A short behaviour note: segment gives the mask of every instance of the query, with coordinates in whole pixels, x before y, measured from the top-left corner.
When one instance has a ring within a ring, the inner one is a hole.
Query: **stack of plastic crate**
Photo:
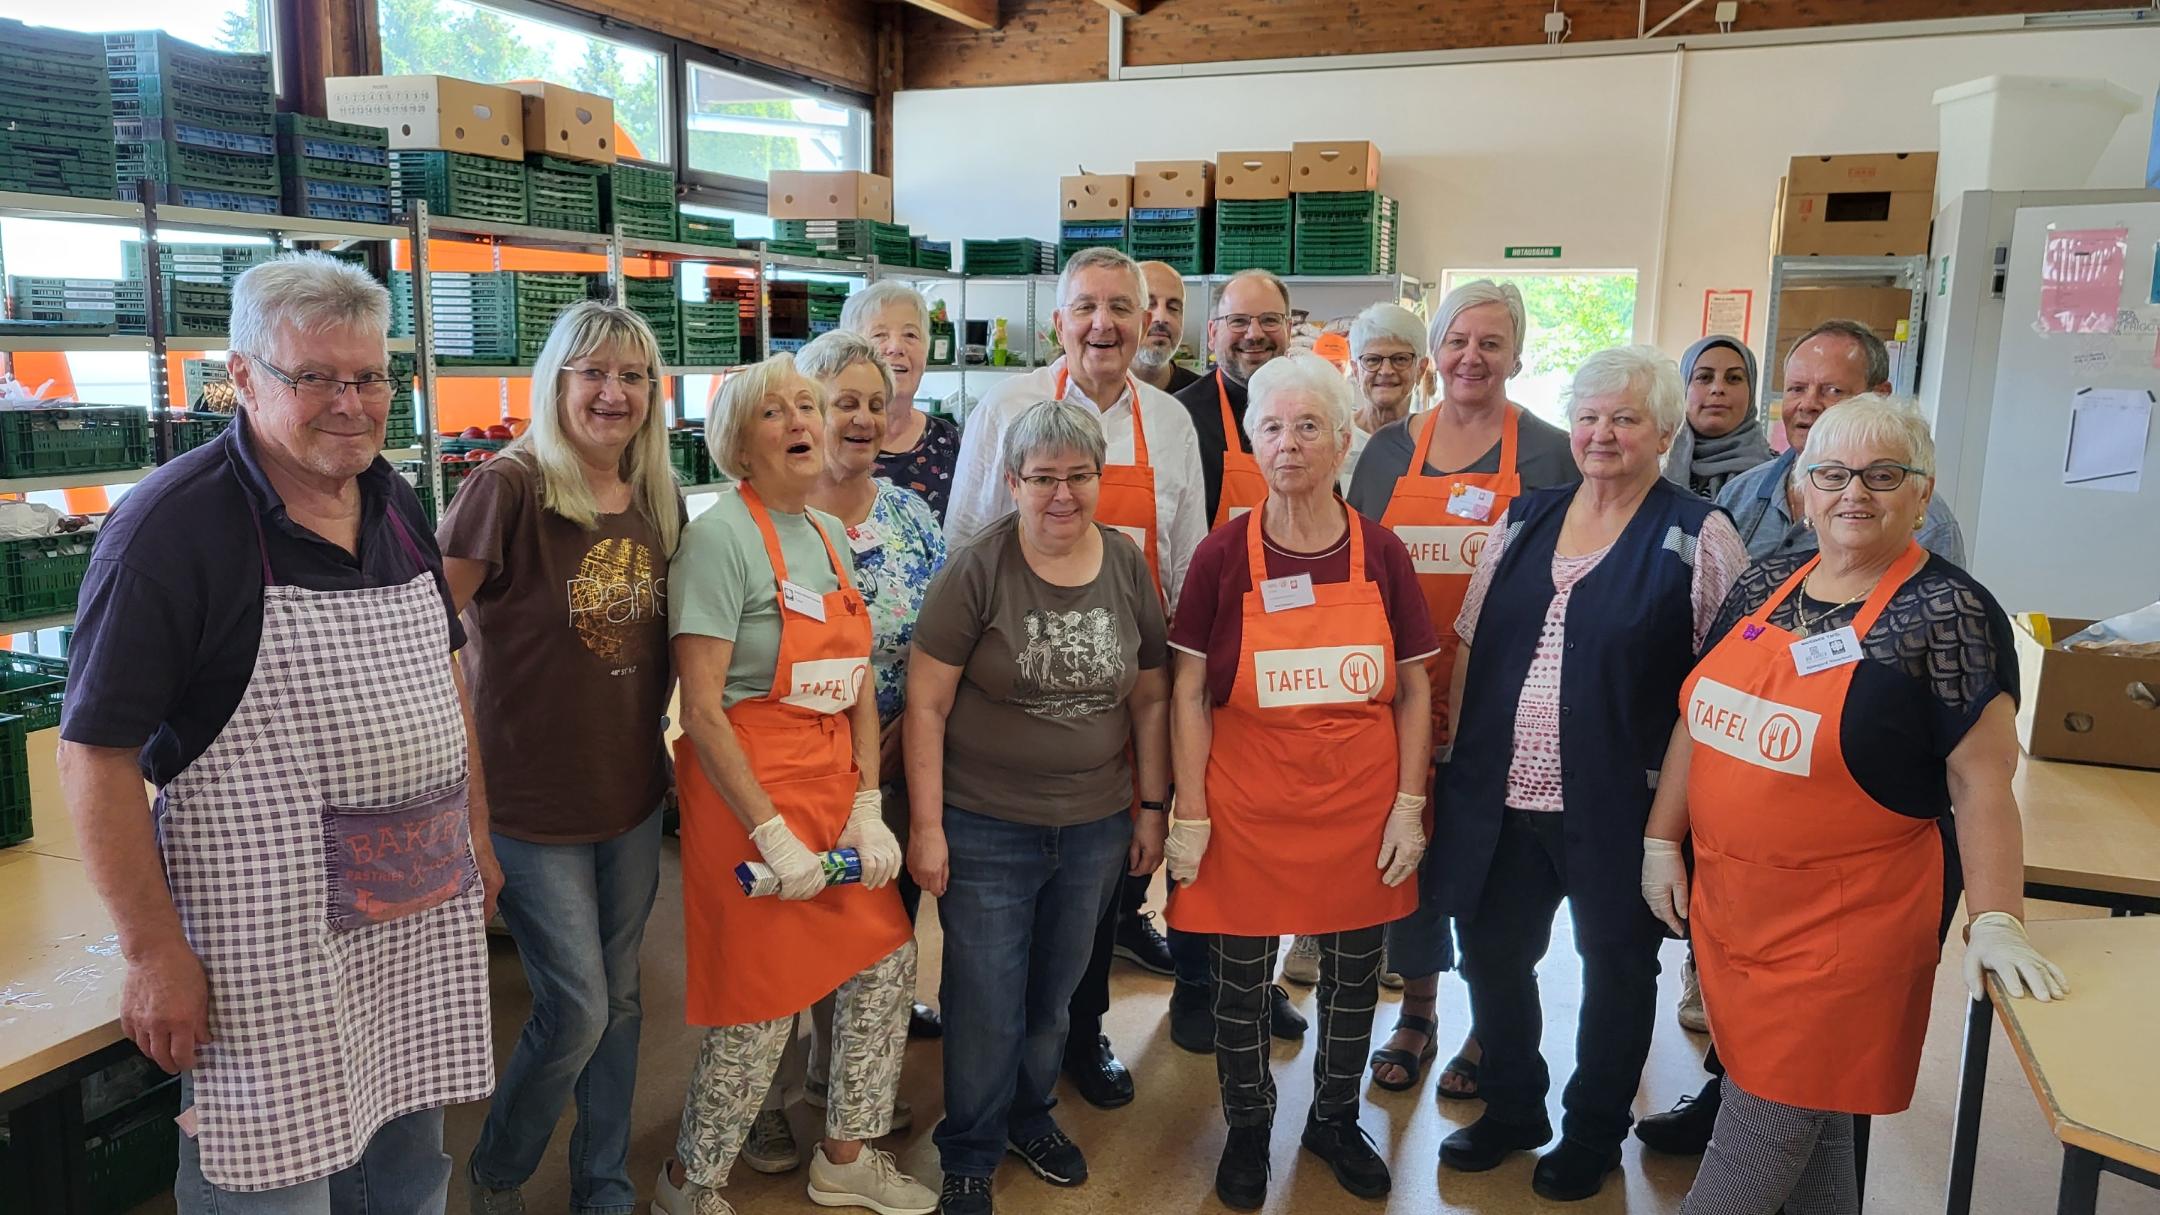
[[[674,241],[678,237],[674,178],[671,172],[619,161],[610,167],[603,192],[603,220],[611,231],[619,229],[622,235],[636,239]],[[730,223],[728,243],[732,243],[732,227]]]
[[[1124,220],[1089,220],[1085,221],[1069,221],[1061,224],[1059,240],[1056,251],[1056,264],[1060,268],[1076,253],[1085,248],[1104,246],[1124,250],[1130,237],[1128,223]]]
[[[1136,260],[1165,262],[1183,276],[1197,276],[1204,273],[1208,264],[1211,231],[1207,210],[1200,208],[1136,208],[1130,214],[1128,251]]]
[[[679,321],[681,329],[681,366],[732,366],[744,362],[743,353],[746,333],[755,332],[744,328],[738,302],[730,297],[717,296],[706,302],[684,300],[679,302]]]
[[[390,153],[393,188],[399,209],[407,209],[412,202],[424,202],[432,214],[516,224],[528,223],[526,164],[457,152],[397,149]]]
[[[0,19],[0,190],[108,199],[116,193],[114,112],[103,38],[99,35],[64,32]]]
[[[350,222],[388,224],[396,214],[386,129],[379,127],[338,122],[296,114],[277,114],[276,120],[285,212],[292,215]]]
[[[934,241],[919,235],[912,237],[912,264],[915,268],[948,271],[952,268],[952,243],[948,241]]]
[[[514,276],[507,272],[430,271],[428,283],[431,298],[432,346],[437,363],[448,365],[508,365],[518,362],[517,294]],[[411,272],[393,271],[391,288],[394,322],[401,319],[407,332],[412,328]]]
[[[627,275],[622,279],[625,305],[643,317],[652,329],[660,347],[662,362],[671,366],[682,362],[682,329],[679,308],[679,290],[674,277],[633,277]]]
[[[610,176],[610,166],[573,160],[541,153],[528,154],[526,166],[527,222],[534,226],[580,232],[602,232],[602,182]]]
[[[514,271],[500,273],[513,281],[518,364],[529,365],[536,361],[540,351],[560,314],[591,296],[595,277],[586,273]]]
[[[230,245],[159,242],[159,261],[168,336],[207,336],[225,332],[229,326],[231,290],[238,277],[252,267],[270,259],[276,251],[267,245]],[[128,278],[139,281],[145,277],[144,245],[131,240],[123,244],[123,266]]]
[[[1282,199],[1218,199],[1215,208],[1215,241],[1212,270],[1219,275],[1250,268],[1263,268],[1279,275],[1292,273],[1293,201]]]
[[[970,239],[962,241],[964,273],[971,275],[1028,275],[1056,273],[1059,265],[1056,246],[1033,238],[1012,238],[1008,239]]]
[[[1298,193],[1295,197],[1294,272],[1301,275],[1370,275],[1395,273],[1396,265],[1398,203],[1376,191]]]
[[[415,377],[417,373],[417,355],[393,352],[389,357],[389,372],[397,384],[387,416],[384,443],[386,449],[397,449],[415,446],[418,442],[417,415],[415,405]]]
[[[869,219],[783,219],[775,222],[775,235],[778,240],[806,243],[814,247],[817,256],[855,260],[866,260],[873,257],[887,264],[908,266],[913,260],[913,240],[906,226]]]
[[[16,322],[66,327],[70,332],[104,334],[124,332],[143,333],[145,285],[138,280],[11,275],[6,280],[11,314]],[[129,331],[120,327],[124,318],[137,327]]]
[[[734,247],[737,242],[733,220],[677,211],[677,240],[687,243],[729,247]]]
[[[160,31],[110,32],[103,37],[112,84],[118,192],[131,198],[136,179],[152,181],[158,200],[170,204],[265,214],[277,214],[281,197],[273,75],[268,55],[211,51]]]
[[[758,313],[759,301],[757,279],[745,275],[721,275],[707,278],[708,300],[712,305],[721,306],[718,311],[707,312],[686,300],[681,310],[686,365],[721,365],[731,362],[753,362],[765,357],[759,342]],[[726,326],[721,318],[723,312],[735,315],[736,360],[707,360],[694,346],[701,341],[724,345]]]

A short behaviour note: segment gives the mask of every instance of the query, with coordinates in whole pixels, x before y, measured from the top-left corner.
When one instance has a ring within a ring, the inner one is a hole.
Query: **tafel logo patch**
[[[1755,766],[1803,777],[1810,775],[1814,743],[1822,720],[1819,714],[1751,695],[1704,677],[1696,682],[1686,716],[1691,737],[1698,743]]]
[[[1401,525],[1393,529],[1408,549],[1417,574],[1471,574],[1475,572],[1490,530],[1482,526],[1425,526]]]
[[[830,714],[841,712],[852,706],[860,691],[868,666],[866,659],[840,658],[797,662],[791,667],[789,692],[783,698],[784,702]]]
[[[1379,692],[1384,682],[1384,652],[1380,646],[1345,646],[1257,651],[1253,656],[1258,705],[1263,708],[1291,707],[1307,705],[1365,703]]]

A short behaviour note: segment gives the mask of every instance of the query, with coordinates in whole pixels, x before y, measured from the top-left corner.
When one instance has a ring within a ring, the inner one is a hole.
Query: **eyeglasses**
[[[1020,482],[1032,492],[1045,495],[1054,494],[1059,485],[1069,486],[1076,493],[1096,483],[1101,476],[1100,472],[1091,470],[1060,477],[1040,474],[1019,477]]]
[[[381,404],[390,400],[399,382],[388,376],[366,376],[357,380],[344,380],[314,372],[303,372],[296,375],[280,368],[259,356],[242,354],[254,364],[260,366],[285,385],[303,402],[313,405],[330,405],[337,401],[349,387],[359,400],[366,404]]]
[[[621,387],[626,393],[637,394],[648,390],[653,378],[642,372],[632,371],[612,373],[596,368],[562,368],[562,374],[572,377],[583,385],[598,391],[611,380]]]
[[[1857,475],[1868,491],[1883,493],[1894,491],[1901,487],[1910,475],[1929,475],[1927,470],[1899,463],[1881,461],[1857,470],[1838,463],[1820,463],[1807,466],[1806,471],[1812,484],[1818,489],[1827,492],[1843,491]]]
[[[1378,372],[1383,367],[1389,367],[1399,372],[1408,370],[1415,362],[1418,356],[1414,353],[1399,353],[1390,355],[1369,354],[1360,356],[1358,361],[1365,371],[1372,373]]]
[[[1266,313],[1257,315],[1239,314],[1228,314],[1218,318],[1233,332],[1246,332],[1256,325],[1265,332],[1280,332],[1287,324],[1287,317],[1281,313]]]

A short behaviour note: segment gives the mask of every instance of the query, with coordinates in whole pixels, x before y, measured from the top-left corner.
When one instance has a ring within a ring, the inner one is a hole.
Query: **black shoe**
[[[1501,1163],[1513,1152],[1536,1149],[1551,1140],[1552,1133],[1549,1123],[1541,1119],[1538,1123],[1526,1125],[1503,1122],[1488,1113],[1469,1126],[1455,1131],[1444,1139],[1439,1152],[1441,1163],[1459,1171],[1478,1172],[1490,1170]]]
[[[1063,1070],[1083,1099],[1098,1109],[1114,1109],[1128,1104],[1134,1099],[1134,1085],[1129,1071],[1116,1056],[1107,1035],[1096,1034],[1091,1041],[1070,1043],[1065,1057]]]
[[[1620,1167],[1621,1155],[1618,1149],[1601,1150],[1584,1145],[1575,1140],[1563,1138],[1558,1146],[1540,1157],[1533,1172],[1532,1189],[1540,1196],[1555,1202],[1572,1202],[1590,1198],[1600,1191],[1607,1175]]]
[[[1175,1045],[1191,1053],[1212,1054],[1215,1048],[1215,1021],[1212,1005],[1212,991],[1208,984],[1179,981],[1174,987],[1169,1004],[1171,1038]]]
[[[990,1179],[949,1174],[943,1178],[939,1209],[942,1215],[992,1215],[993,1208]]]
[[[1216,1193],[1225,1206],[1235,1210],[1257,1210],[1264,1204],[1270,1171],[1269,1154],[1270,1127],[1262,1126],[1229,1127],[1228,1135],[1218,1166],[1215,1183]]]
[[[1634,1128],[1635,1135],[1647,1147],[1658,1152],[1677,1155],[1701,1155],[1710,1142],[1721,1101],[1721,1082],[1714,1076],[1701,1093],[1681,1098],[1671,1111],[1643,1117]]]
[[[1327,1163],[1344,1189],[1359,1198],[1378,1198],[1390,1193],[1391,1174],[1370,1136],[1361,1128],[1354,1110],[1325,1119],[1309,1114],[1301,1146]]]
[[[1054,1127],[1024,1144],[1014,1141],[1008,1143],[1008,1151],[1019,1156],[1036,1175],[1051,1184],[1062,1187],[1078,1186],[1087,1179],[1088,1172],[1084,1154],[1060,1129]]]
[[[941,1016],[938,1011],[920,1002],[914,1002],[911,1009],[907,1035],[909,1039],[938,1039],[942,1037],[943,1029]]]
[[[1114,937],[1113,955],[1130,962],[1142,969],[1158,975],[1169,976],[1174,974],[1174,963],[1167,940],[1156,927],[1151,913],[1139,912],[1129,917],[1121,918]]]
[[[1302,1040],[1309,1026],[1308,1019],[1294,1007],[1286,990],[1281,984],[1273,984],[1270,989],[1270,1029],[1273,1037],[1293,1041]]]

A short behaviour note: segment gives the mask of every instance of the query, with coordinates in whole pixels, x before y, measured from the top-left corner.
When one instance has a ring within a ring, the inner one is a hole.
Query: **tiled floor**
[[[1128,1211],[1207,1212],[1224,1210],[1212,1195],[1212,1174],[1223,1136],[1211,1059],[1179,1051],[1168,1039],[1164,1008],[1170,982],[1119,964],[1108,1031],[1136,1077],[1139,1098],[1125,1109],[1103,1113],[1070,1098],[1058,1111],[1064,1127],[1087,1152],[1093,1179],[1075,1190],[1054,1190],[1010,1162],[997,1179],[996,1201],[1005,1215],[1100,1215]],[[1275,1054],[1283,1114],[1276,1131],[1270,1214],[1505,1212],[1563,1210],[1529,1191],[1529,1155],[1482,1176],[1446,1172],[1437,1167],[1437,1142],[1483,1108],[1476,1102],[1437,1102],[1429,1077],[1419,1093],[1387,1094],[1370,1088],[1363,1121],[1395,1168],[1395,1190],[1385,1204],[1354,1199],[1339,1189],[1324,1167],[1297,1152],[1298,1131],[1311,1088],[1309,1054],[1279,1044]],[[1964,1001],[1955,942],[1939,976],[1926,1058],[1912,1110],[1875,1121],[1866,1209],[1873,1215],[1941,1211]],[[671,1148],[697,1032],[682,1025],[681,932],[678,873],[672,844],[665,853],[662,894],[645,947],[646,1018],[630,1170],[643,1194]],[[2034,1215],[2053,1210],[2059,1156],[2024,1078],[2000,1041],[1992,1056],[1974,1212],[1978,1215]],[[1699,1085],[1703,1038],[1681,1031],[1668,1012],[1677,996],[1679,945],[1667,946],[1664,1004],[1637,1109],[1654,1113]],[[1646,1154],[1631,1139],[1622,1170],[1599,1197],[1571,1208],[1584,1214],[1676,1211],[1696,1162]],[[916,1110],[914,1129],[887,1142],[908,1169],[934,1183],[936,1156],[928,1135],[939,1114],[938,1046],[912,1043],[902,1092]],[[1570,1067],[1579,976],[1564,918],[1543,972],[1547,1027],[1545,1051],[1555,1074],[1555,1097]],[[802,1190],[802,1173],[767,1178],[738,1167],[728,1196],[743,1215],[813,1210]],[[494,961],[498,1050],[509,1051],[530,999],[514,949],[498,940]],[[568,1188],[561,1156],[570,1126],[566,1119],[548,1159],[524,1190],[531,1212],[566,1212]],[[2109,1176],[2102,1181],[2100,1210],[2108,1215],[2160,1214],[2160,1194]],[[1443,1049],[1452,1047],[1466,1019],[1463,988],[1450,976],[1443,984]],[[453,1110],[447,1137],[460,1166],[474,1141],[483,1106]],[[924,991],[934,991],[939,939],[932,916],[922,926]],[[807,1147],[818,1130],[813,1110],[793,1108],[796,1133]],[[1379,1034],[1394,1023],[1392,996],[1379,1011]],[[2035,907],[2035,914],[2088,914],[2071,908]],[[464,1211],[462,1188],[453,1188],[451,1211]],[[1309,1013],[1311,991],[1291,989]]]

